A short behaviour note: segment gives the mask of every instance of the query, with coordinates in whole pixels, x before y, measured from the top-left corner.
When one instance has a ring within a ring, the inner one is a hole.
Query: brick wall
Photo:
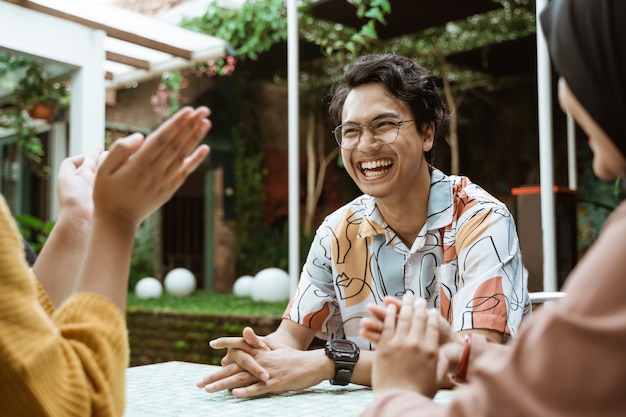
[[[277,328],[280,322],[280,318],[272,318],[252,316],[189,314],[148,311],[130,311],[126,313],[129,331],[130,353],[130,366],[143,365],[174,360],[210,364],[219,364],[221,359],[225,355],[225,350],[214,350],[207,345],[208,341],[221,336],[240,336],[244,327],[250,326],[260,335],[269,334]]]

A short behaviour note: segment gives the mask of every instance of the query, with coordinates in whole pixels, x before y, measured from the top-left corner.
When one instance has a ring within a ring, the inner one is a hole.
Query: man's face
[[[360,139],[355,148],[350,150],[342,149],[342,155],[347,171],[363,193],[371,195],[378,199],[390,196],[403,198],[410,189],[423,181],[418,181],[419,176],[428,172],[424,153],[431,149],[433,144],[434,129],[430,126],[421,136],[418,132],[419,126],[414,122],[407,122],[400,125],[397,139],[391,144],[381,144],[374,139],[369,128],[363,127]],[[349,122],[359,124],[368,124],[381,118],[399,121],[413,120],[413,116],[408,103],[400,100],[388,92],[381,83],[367,83],[351,90],[347,96],[342,110],[342,124]]]

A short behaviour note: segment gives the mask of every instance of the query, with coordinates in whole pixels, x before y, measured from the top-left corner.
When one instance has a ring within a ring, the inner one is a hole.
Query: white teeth
[[[379,176],[383,174],[389,170],[385,167],[390,167],[393,163],[390,159],[382,159],[380,160],[361,162],[361,169],[366,177],[374,177]]]
[[[376,171],[372,171],[368,170],[364,171],[364,175],[367,177],[372,177],[379,176],[389,170],[385,169],[384,170]]]
[[[361,163],[361,169],[365,170],[369,169],[380,168],[378,167],[388,166],[392,164],[392,161],[388,159],[383,159],[385,160],[368,161],[364,162]]]

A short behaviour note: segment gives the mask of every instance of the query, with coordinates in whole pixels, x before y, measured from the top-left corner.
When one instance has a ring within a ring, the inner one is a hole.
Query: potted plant
[[[57,107],[59,106],[63,107],[67,106],[69,98],[69,92],[67,86],[50,78],[48,74],[47,68],[44,64],[33,61],[25,68],[24,75],[20,78],[14,90],[14,94],[16,105],[27,111],[31,117],[40,119],[51,120]]]
[[[0,125],[14,130],[19,137],[19,142],[23,149],[25,154],[38,174],[46,175],[47,167],[41,165],[44,150],[41,142],[37,135],[37,129],[33,119],[42,119],[50,122],[63,110],[68,106],[70,97],[68,86],[51,78],[47,66],[40,62],[21,56],[0,52],[0,78],[13,79],[11,102],[3,106],[3,111],[0,115]]]

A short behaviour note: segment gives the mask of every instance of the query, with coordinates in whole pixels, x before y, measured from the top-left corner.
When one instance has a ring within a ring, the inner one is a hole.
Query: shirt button
[[[407,261],[407,266],[412,267],[414,264],[415,263],[414,260],[411,259]]]

